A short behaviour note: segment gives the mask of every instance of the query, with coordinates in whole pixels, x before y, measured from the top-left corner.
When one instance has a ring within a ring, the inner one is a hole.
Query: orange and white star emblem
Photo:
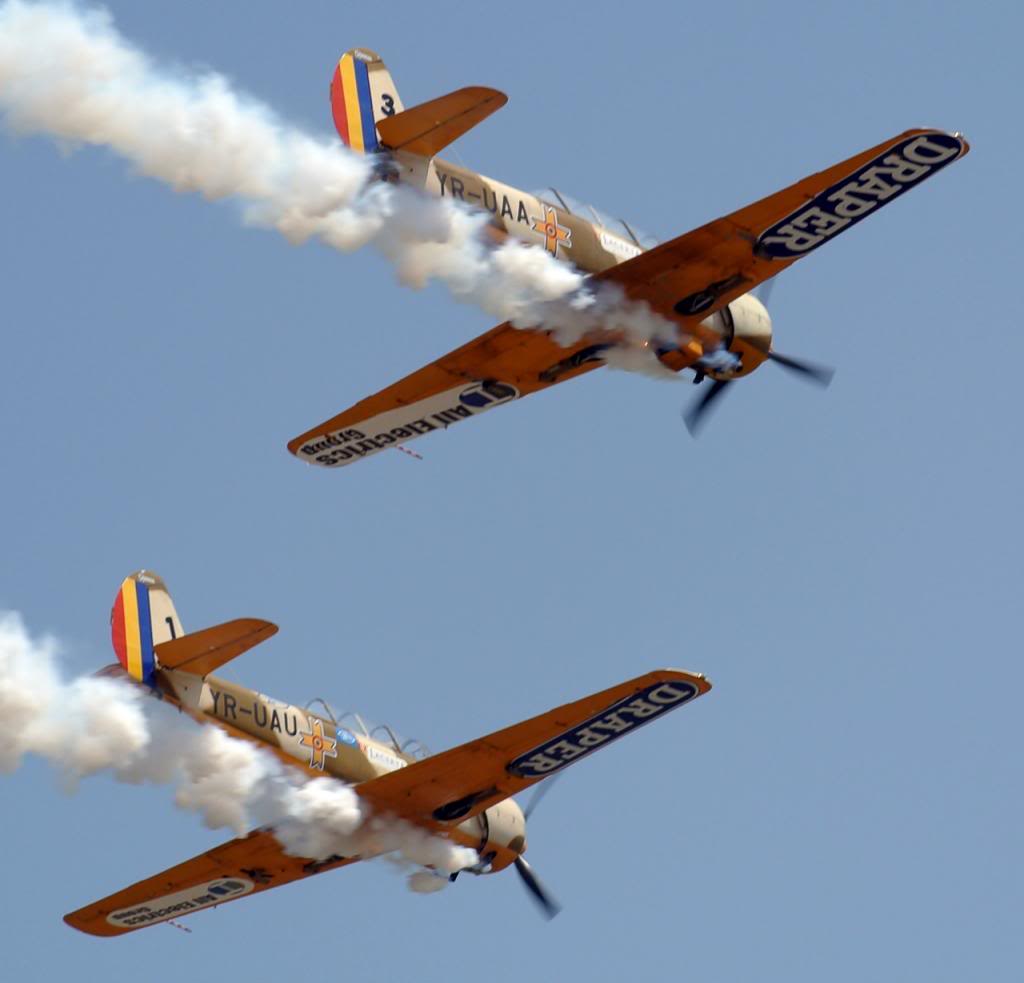
[[[310,749],[310,766],[324,771],[326,757],[336,757],[337,741],[324,735],[322,722],[318,719],[313,719],[310,724],[311,728],[310,732],[303,732],[300,737],[300,743]]]
[[[544,205],[544,219],[532,218],[532,230],[541,234],[545,240],[545,249],[557,257],[559,244],[564,244],[565,249],[571,248],[571,230],[557,223],[557,212],[553,207]]]

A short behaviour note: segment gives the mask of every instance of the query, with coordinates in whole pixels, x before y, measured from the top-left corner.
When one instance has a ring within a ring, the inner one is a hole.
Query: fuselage
[[[291,704],[281,702],[243,686],[210,675],[202,677],[178,670],[157,670],[155,686],[164,698],[201,722],[214,723],[233,736],[264,745],[282,760],[312,776],[327,775],[354,786],[416,763],[417,758],[390,741],[380,740]],[[478,850],[490,871],[496,871],[512,863],[525,849],[525,820],[517,803],[508,800],[456,825],[434,823],[426,824],[459,844]]]
[[[592,210],[587,205],[568,204],[555,188],[546,197],[539,197],[436,157],[429,159],[404,152],[390,153],[389,177],[438,198],[449,198],[491,214],[487,228],[497,240],[511,236],[525,243],[538,246],[587,275],[598,274],[641,255],[654,243],[621,220],[613,220],[616,230],[579,212]],[[771,342],[771,322],[761,302],[748,293],[734,300],[727,310],[719,311],[694,324],[675,321],[675,343],[651,348],[651,353],[673,372],[692,365],[714,378],[730,379],[748,374],[764,361]],[[696,364],[712,352],[723,346],[736,357],[732,362],[715,367]],[[629,347],[638,344],[613,329],[596,335],[590,340]]]
[[[428,159],[400,152],[393,155],[400,181],[436,197],[457,200],[490,213],[490,223],[494,229],[533,245],[540,245],[557,258],[571,262],[584,273],[597,273],[641,254],[645,250],[641,244],[570,211],[554,190],[544,199],[438,158]]]

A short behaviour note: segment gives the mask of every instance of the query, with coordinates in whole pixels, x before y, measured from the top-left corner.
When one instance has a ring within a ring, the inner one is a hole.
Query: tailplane
[[[376,127],[381,145],[391,150],[400,150],[429,159],[507,103],[507,96],[498,90],[480,86],[463,88],[380,121]]]
[[[176,669],[203,676],[275,634],[278,626],[260,619],[243,618],[188,634],[184,632],[168,590],[161,577],[142,569],[125,578],[115,599],[111,614],[112,643],[120,665],[133,680],[152,685],[159,669]]]
[[[430,158],[505,104],[508,96],[495,89],[479,86],[467,87],[405,110],[389,71],[378,54],[368,49],[356,48],[348,51],[340,59],[332,77],[330,95],[334,123],[343,142],[354,151],[367,154],[383,150],[400,150],[423,157]]]
[[[241,618],[186,635],[180,638],[162,643],[156,647],[157,665],[163,669],[177,669],[197,675],[204,676],[278,632],[278,626],[260,619]]]

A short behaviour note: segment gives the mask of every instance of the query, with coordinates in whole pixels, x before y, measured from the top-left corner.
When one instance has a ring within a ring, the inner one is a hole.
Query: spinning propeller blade
[[[770,350],[767,354],[767,358],[781,367],[823,387],[828,387],[834,375],[835,369],[798,359]],[[696,436],[700,429],[708,412],[727,386],[730,380],[714,380],[710,387],[706,387],[683,416],[687,427],[692,436]],[[766,307],[777,278],[773,277],[761,283],[755,291],[755,297]],[[699,381],[703,375],[699,372],[694,381]]]
[[[705,387],[702,392],[693,403],[688,411],[684,412],[683,417],[688,430],[692,436],[696,436],[703,424],[704,418],[709,410],[729,385],[729,380],[714,380],[711,386]]]
[[[561,907],[546,890],[523,856],[518,856],[515,861],[515,867],[525,886],[538,903],[546,918],[552,919],[559,913]]]
[[[776,280],[774,276],[764,281],[755,289],[754,293],[758,300],[767,308]]]
[[[556,783],[560,775],[556,775],[538,784],[529,802],[523,811],[524,817],[527,821],[553,785]]]
[[[515,867],[525,886],[540,906],[546,918],[550,920],[558,914],[562,908],[547,891],[526,860],[520,854],[515,861]],[[524,819],[528,819],[535,810],[559,776],[554,776],[538,784],[529,802],[523,811]]]
[[[772,351],[768,355],[769,359],[789,370],[798,373],[826,389],[830,383],[835,373],[835,369],[800,360]]]

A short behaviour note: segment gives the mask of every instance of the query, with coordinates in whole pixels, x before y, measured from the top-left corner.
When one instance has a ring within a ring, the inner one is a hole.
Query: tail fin
[[[361,48],[354,48],[344,53],[335,69],[330,86],[330,98],[335,126],[343,142],[353,150],[366,154],[375,152],[379,146],[375,124],[382,119],[401,113],[404,108],[386,65],[375,52]]]
[[[112,644],[120,664],[134,680],[151,683],[155,669],[155,646],[182,636],[184,632],[169,593],[161,577],[141,569],[123,580],[111,612]]]

